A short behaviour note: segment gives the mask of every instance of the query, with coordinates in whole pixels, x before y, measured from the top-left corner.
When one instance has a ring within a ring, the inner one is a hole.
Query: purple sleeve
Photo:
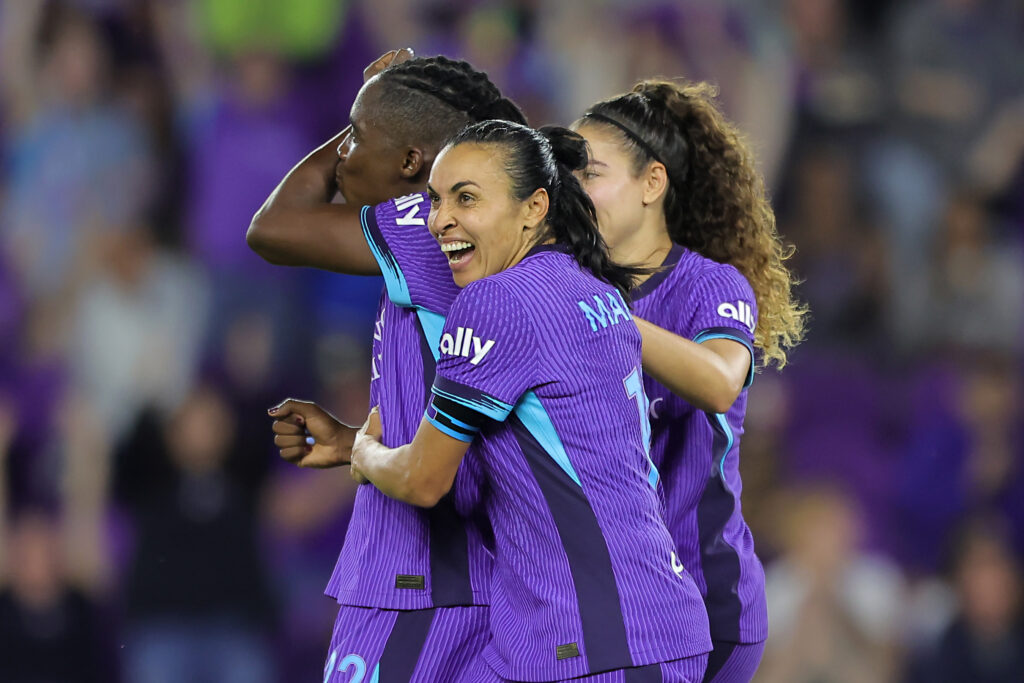
[[[470,284],[460,294],[447,317],[440,343],[440,352],[433,389],[435,407],[441,403],[450,407],[452,403],[496,421],[504,421],[519,399],[534,383],[534,370],[537,366],[533,326],[522,305],[501,283],[485,279]],[[472,423],[462,413],[462,422]]]
[[[361,217],[364,235],[381,269],[389,298],[398,306],[420,308],[445,315],[460,290],[454,282],[448,263],[427,225],[430,203],[425,193],[418,193],[393,199],[373,207],[363,207]]]
[[[753,381],[755,361],[753,342],[757,321],[757,308],[755,296],[748,282],[733,266],[719,265],[701,274],[692,285],[688,303],[693,311],[689,334],[694,341],[700,343],[714,339],[731,339],[745,345],[751,353],[751,365],[745,387]]]

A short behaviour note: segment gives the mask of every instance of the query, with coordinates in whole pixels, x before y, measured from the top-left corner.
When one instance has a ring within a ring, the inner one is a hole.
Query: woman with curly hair
[[[741,513],[738,456],[748,392],[757,364],[785,366],[788,350],[801,340],[806,309],[792,298],[793,279],[784,262],[793,252],[779,237],[763,182],[747,145],[714,104],[715,89],[708,85],[649,80],[638,83],[632,91],[594,105],[574,126],[591,146],[591,161],[580,177],[597,210],[600,230],[615,261],[651,269],[653,273],[632,292],[634,313],[643,333],[644,387],[650,402],[652,457],[661,474],[666,496],[666,521],[677,545],[679,572],[684,567],[695,577],[704,595],[714,644],[704,681],[750,681],[760,660],[767,631],[764,573]]]

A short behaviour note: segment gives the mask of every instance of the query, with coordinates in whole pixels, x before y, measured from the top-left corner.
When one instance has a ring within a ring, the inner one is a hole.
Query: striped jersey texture
[[[726,414],[703,413],[648,376],[644,385],[651,403],[652,457],[660,472],[665,496],[666,520],[684,566],[693,575],[705,598],[713,639],[752,644],[767,638],[767,613],[763,567],[755,554],[752,535],[742,516],[740,500],[742,485],[739,470],[739,449],[747,400],[746,387]],[[697,342],[720,338],[735,340],[751,350],[751,367],[747,387],[753,378],[753,334],[758,316],[755,298],[749,283],[734,267],[716,262],[676,245],[668,255],[662,269],[633,292],[633,308],[638,317]]]
[[[480,462],[468,456],[461,465],[452,490],[436,507],[426,510],[389,498],[371,485],[360,485],[342,549],[325,592],[343,605],[406,610],[488,604],[492,558],[486,546],[491,536],[481,501],[486,486]],[[384,445],[397,446],[411,442],[423,417],[435,371],[436,352],[443,319],[440,315],[408,306],[409,287],[434,308],[446,310],[459,292],[453,281],[446,260],[424,224],[430,207],[425,195],[417,194],[363,209],[363,230],[385,276],[389,294],[398,294],[400,305],[383,295],[375,324],[371,364],[371,405],[380,406]],[[399,257],[410,273],[435,273],[431,283],[416,275],[407,283],[396,266]]]

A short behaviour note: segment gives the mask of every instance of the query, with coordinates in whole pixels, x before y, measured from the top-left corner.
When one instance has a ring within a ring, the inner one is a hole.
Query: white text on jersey
[[[735,305],[731,303],[721,303],[717,309],[718,315],[735,320],[744,324],[752,331],[755,329],[756,324],[750,305],[743,301],[738,301]]]
[[[442,335],[440,343],[440,350],[442,354],[465,357],[469,358],[472,350],[471,364],[475,365],[479,364],[494,345],[494,339],[483,342],[481,338],[473,336],[473,328],[458,327],[454,338],[449,332]]]
[[[595,309],[585,300],[578,301],[578,305],[591,327],[591,331],[597,331],[599,322],[602,328],[606,328],[610,325],[617,325],[620,319],[630,320],[631,316],[620,294],[616,292],[605,292],[603,296],[595,294],[592,298],[596,307]]]
[[[420,205],[424,200],[424,195],[420,194],[413,194],[397,198],[394,200],[396,208],[399,214],[396,218],[396,225],[403,226],[421,226],[425,225],[424,219],[418,216],[420,209]],[[408,210],[406,214],[401,215],[401,212]]]

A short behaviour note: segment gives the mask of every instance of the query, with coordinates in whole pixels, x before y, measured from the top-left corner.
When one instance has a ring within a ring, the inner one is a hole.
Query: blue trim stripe
[[[745,389],[752,385],[755,374],[755,354],[754,349],[750,341],[741,333],[734,331],[730,328],[711,328],[711,329],[700,331],[692,341],[699,344],[714,339],[727,339],[741,343],[747,348],[751,355],[749,373],[743,387]]]
[[[526,428],[542,447],[559,466],[578,486],[582,487],[581,481],[572,464],[554,425],[534,391],[527,391],[515,407],[515,413]]]
[[[435,363],[439,358],[439,347],[444,325],[446,320],[445,316],[438,313],[418,307],[415,310],[425,337],[433,355]]]
[[[458,419],[442,409],[438,407],[436,403],[431,406],[437,414],[443,415],[446,420],[450,422],[456,427],[469,431],[475,432],[480,431],[478,427],[468,424]]]
[[[660,480],[660,473],[653,461],[649,461],[650,467],[648,477],[648,482],[651,487],[656,490],[658,483]]]
[[[436,395],[455,402],[469,409],[482,414],[498,422],[503,422],[513,410],[512,406],[477,390],[464,386],[441,377],[437,377],[431,390]]]
[[[427,412],[425,415],[425,419],[436,428],[443,433],[453,438],[466,443],[471,443],[475,435],[462,433],[450,428]]]
[[[719,472],[724,486],[725,483],[724,464],[728,455],[731,451],[735,441],[734,434],[728,421],[724,414],[718,413],[714,415],[721,429],[727,440],[719,464]]]
[[[406,279],[377,224],[373,206],[363,206],[360,213],[360,220],[365,238],[382,271],[388,295],[392,302],[399,306],[406,307],[411,306],[411,297]]]

